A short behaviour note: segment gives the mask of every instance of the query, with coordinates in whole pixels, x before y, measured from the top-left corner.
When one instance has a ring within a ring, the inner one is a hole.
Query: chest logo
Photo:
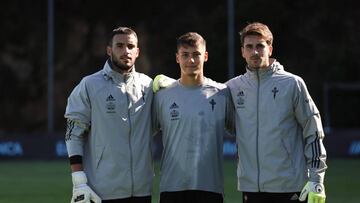
[[[236,104],[237,108],[244,108],[245,106],[245,96],[244,91],[240,90],[236,96],[237,96],[236,99]]]
[[[276,94],[280,91],[276,88],[278,87],[274,87],[272,90],[274,100],[276,96]]]
[[[179,107],[175,102],[170,106],[169,110],[170,108],[170,116],[171,120],[179,120],[179,110],[178,112]]]
[[[212,111],[214,111],[214,107],[216,104],[215,100],[213,99],[209,102],[211,105]]]
[[[116,104],[115,106],[116,102],[115,104],[116,101],[114,97],[110,94],[106,99],[106,113],[116,113]]]

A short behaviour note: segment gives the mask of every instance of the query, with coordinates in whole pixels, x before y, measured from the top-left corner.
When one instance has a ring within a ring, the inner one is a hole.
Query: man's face
[[[208,59],[208,52],[206,52],[205,48],[206,47],[200,44],[198,44],[194,46],[189,46],[185,45],[180,47],[177,52],[176,55],[176,61],[179,65],[181,69],[181,75],[193,76],[196,75],[203,74],[203,69],[204,61],[205,63]]]
[[[268,45],[263,37],[256,35],[249,35],[244,38],[244,43],[242,47],[241,48],[243,58],[245,59],[249,67],[253,69],[263,68],[267,68],[270,64],[269,63],[269,59],[272,53],[272,46]]]
[[[112,41],[112,45],[107,47],[107,53],[110,57],[112,61],[113,65],[113,67],[116,71],[123,72],[129,72],[133,66],[136,60],[136,59],[139,55],[139,49],[137,46],[137,39],[134,35],[130,34],[131,35],[123,34],[118,34],[114,36]]]

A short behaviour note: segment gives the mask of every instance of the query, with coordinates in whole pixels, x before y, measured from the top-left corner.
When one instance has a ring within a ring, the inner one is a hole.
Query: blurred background
[[[358,162],[360,155],[360,123],[357,117],[360,113],[360,28],[358,24],[360,17],[360,8],[355,1],[347,0],[303,0],[299,1],[279,0],[205,0],[163,1],[159,0],[139,1],[109,0],[97,1],[75,0],[38,0],[34,1],[14,0],[2,0],[0,6],[0,106],[2,107],[0,115],[0,160],[35,159],[46,159],[66,158],[66,151],[63,141],[65,126],[64,111],[69,94],[82,77],[100,70],[106,60],[106,45],[109,33],[118,26],[130,26],[138,33],[141,54],[136,64],[136,70],[153,77],[161,73],[177,79],[180,73],[179,68],[175,61],[176,38],[185,32],[192,31],[200,33],[207,41],[209,60],[205,66],[205,75],[219,82],[225,82],[229,79],[245,72],[245,62],[241,56],[239,31],[250,22],[258,21],[267,24],[274,34],[274,47],[273,56],[284,65],[286,70],[302,77],[305,81],[311,94],[321,113],[327,136],[325,143],[330,157],[353,158]],[[229,144],[225,149],[229,156],[234,154],[234,145]]]
[[[130,26],[138,33],[141,53],[136,65],[137,70],[153,77],[157,74],[162,73],[177,78],[180,74],[178,66],[175,61],[176,38],[187,31],[196,31],[203,35],[207,42],[210,57],[205,67],[205,75],[222,83],[246,70],[240,52],[240,44],[238,32],[249,22],[259,21],[268,25],[274,34],[274,51],[273,56],[283,64],[287,70],[303,77],[325,121],[326,116],[331,116],[331,126],[338,128],[359,128],[357,116],[360,112],[360,89],[356,89],[354,84],[360,82],[360,47],[358,19],[360,19],[360,7],[355,6],[354,1],[316,0],[289,1],[285,0],[270,1],[262,0],[243,1],[235,0],[214,0],[202,1],[198,0],[166,1],[155,0],[147,1],[130,1],[114,0],[96,1],[74,0],[40,0],[34,1],[6,0],[1,3],[0,12],[0,77],[1,99],[0,132],[46,132],[48,128],[48,110],[53,111],[50,132],[64,132],[65,122],[63,116],[67,98],[74,86],[86,75],[101,69],[107,57],[105,53],[107,38],[112,29],[119,26]],[[52,36],[49,35],[49,2],[53,1]],[[48,108],[49,94],[48,89],[50,81],[52,86],[52,109]],[[347,88],[332,88],[335,83],[353,84]],[[324,96],[325,83],[330,85],[330,92]],[[53,37],[53,47],[49,50],[48,38]],[[49,82],[49,65],[52,65],[53,75]],[[48,61],[49,51],[53,51],[53,61]],[[325,98],[330,100],[327,108]]]

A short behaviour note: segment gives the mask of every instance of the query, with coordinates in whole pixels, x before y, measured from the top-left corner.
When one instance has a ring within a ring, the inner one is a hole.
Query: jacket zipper
[[[132,147],[131,140],[132,128],[132,124],[130,115],[130,111],[129,104],[130,106],[129,94],[127,89],[127,85],[125,84],[126,89],[126,93],[127,99],[128,109],[127,114],[128,112],[129,131],[129,141],[130,159],[130,167],[131,185],[131,196],[133,196],[134,190],[134,184],[133,167],[133,160]]]
[[[260,187],[260,172],[259,155],[259,102],[260,86],[260,82],[259,69],[257,69],[256,72],[258,81],[257,92],[257,107],[256,112],[257,116],[256,133],[256,149],[257,167],[257,177],[258,187],[258,191],[261,192]]]

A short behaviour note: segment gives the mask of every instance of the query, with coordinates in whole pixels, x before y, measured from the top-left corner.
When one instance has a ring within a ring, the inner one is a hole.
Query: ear
[[[244,53],[244,48],[245,47],[241,46],[241,53],[243,58],[245,58]]]
[[[179,54],[177,52],[175,56],[176,56],[176,61],[179,65],[180,62],[179,61]]]
[[[107,49],[107,54],[110,58],[112,55],[112,48],[109,46],[108,45],[106,51]]]
[[[209,52],[205,51],[204,56],[204,62],[208,61],[208,53]]]
[[[269,56],[273,55],[272,54],[273,48],[271,44],[269,47]]]
[[[139,57],[140,53],[140,49],[138,47],[137,49],[136,58]]]

